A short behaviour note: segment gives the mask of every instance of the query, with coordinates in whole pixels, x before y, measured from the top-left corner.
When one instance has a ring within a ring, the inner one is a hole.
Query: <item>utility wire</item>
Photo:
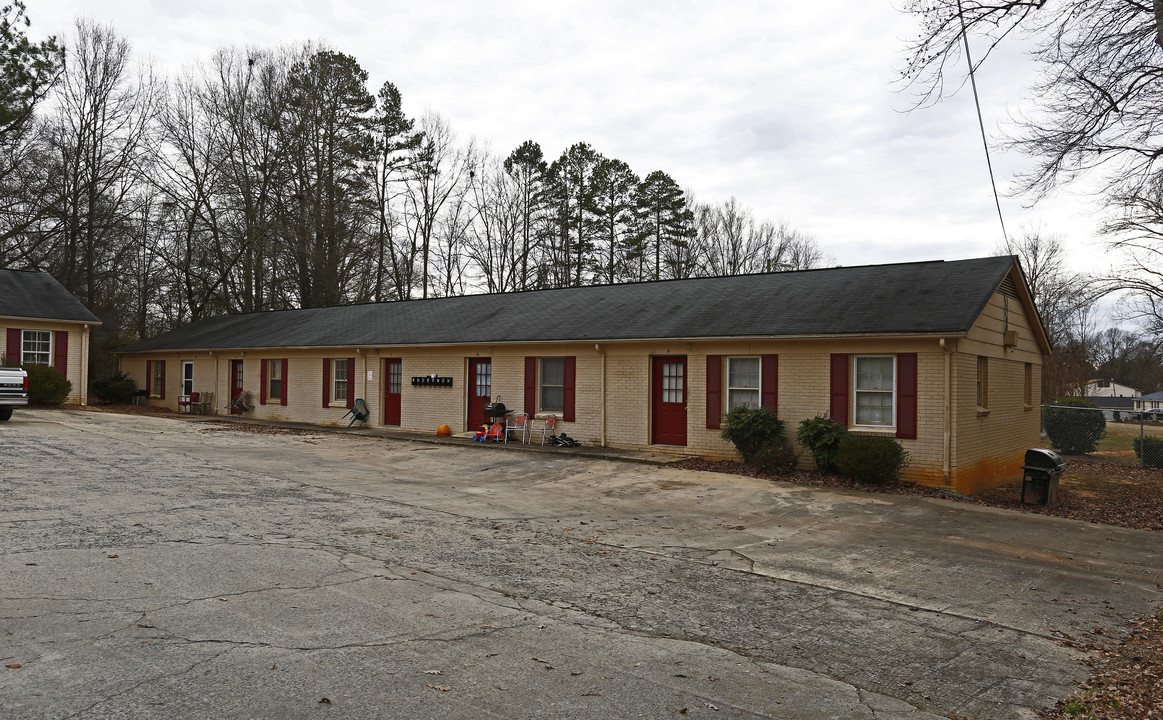
[[[961,0],[957,0],[958,13],[960,21],[965,52],[968,64],[969,75],[975,103],[987,166],[1003,237],[1007,248],[1009,245],[1009,241],[1000,204],[1000,200],[995,181],[987,140],[975,78],[974,66],[972,61],[963,9]]]

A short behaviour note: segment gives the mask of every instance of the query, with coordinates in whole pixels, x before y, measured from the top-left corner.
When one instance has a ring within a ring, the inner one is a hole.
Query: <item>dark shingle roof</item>
[[[644,339],[918,334],[957,334],[969,329],[1015,261],[1010,256],[946,262],[940,261],[587,287],[231,315],[210,318],[125,348],[121,351],[438,344]]]
[[[100,320],[95,316],[47,272],[37,272],[0,269],[0,317],[51,319],[100,324]]]

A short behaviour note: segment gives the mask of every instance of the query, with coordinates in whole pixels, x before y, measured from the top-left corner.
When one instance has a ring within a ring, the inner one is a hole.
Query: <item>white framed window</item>
[[[388,394],[400,395],[402,391],[402,362],[398,360],[388,362]]]
[[[894,425],[896,378],[895,355],[883,356],[855,356],[855,425],[863,426],[890,427]]]
[[[22,351],[21,364],[36,364],[48,366],[52,365],[51,347],[52,331],[22,330]]]
[[[182,366],[182,384],[181,395],[188,397],[193,393],[193,369],[194,365],[192,361],[183,361]]]
[[[738,407],[758,408],[760,404],[761,378],[760,357],[727,357],[727,409]]]
[[[564,412],[565,357],[542,357],[540,361],[540,410],[546,412]]]
[[[268,363],[267,374],[267,396],[268,400],[281,400],[283,391],[282,364],[282,359],[268,359],[264,361]]]
[[[346,402],[348,398],[348,364],[346,359],[334,359],[332,369],[332,400],[338,402]]]

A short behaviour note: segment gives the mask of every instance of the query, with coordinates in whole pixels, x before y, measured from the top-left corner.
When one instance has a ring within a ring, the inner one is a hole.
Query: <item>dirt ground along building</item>
[[[217,316],[119,350],[120,364],[148,394],[150,404],[178,409],[181,397],[212,398],[207,410],[225,414],[232,399],[245,392],[254,418],[328,424],[341,423],[357,398],[365,400],[373,424],[433,433],[442,423],[462,432],[480,427],[487,402],[558,418],[557,430],[586,443],[716,457],[733,457],[734,448],[719,437],[722,413],[738,403],[773,407],[792,430],[801,419],[827,413],[854,432],[897,437],[911,457],[905,479],[969,494],[1020,478],[1024,450],[1038,445],[1042,356],[1050,350],[1018,261],[1008,256],[574,288]]]

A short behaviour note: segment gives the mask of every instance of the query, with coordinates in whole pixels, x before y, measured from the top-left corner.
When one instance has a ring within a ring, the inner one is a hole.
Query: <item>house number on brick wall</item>
[[[411,379],[412,386],[424,386],[453,387],[453,377],[429,376],[413,376]]]

